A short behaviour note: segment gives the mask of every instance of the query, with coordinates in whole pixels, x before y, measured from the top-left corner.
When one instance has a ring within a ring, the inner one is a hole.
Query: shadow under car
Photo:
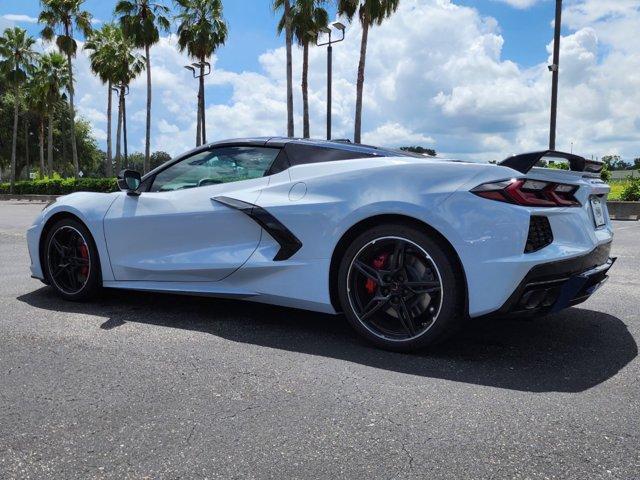
[[[611,378],[638,355],[637,344],[624,323],[612,315],[582,308],[572,308],[553,315],[535,319],[497,319],[485,318],[468,321],[462,330],[446,342],[423,352],[408,354],[381,351],[361,341],[351,330],[343,316],[333,316],[246,302],[199,297],[179,297],[175,295],[112,290],[105,290],[101,297],[91,303],[71,303],[58,298],[50,287],[44,287],[17,298],[35,308],[92,315],[105,318],[98,328],[113,329],[129,321],[201,332],[234,341],[343,360],[375,368],[413,375],[529,392],[580,392],[595,386]]]

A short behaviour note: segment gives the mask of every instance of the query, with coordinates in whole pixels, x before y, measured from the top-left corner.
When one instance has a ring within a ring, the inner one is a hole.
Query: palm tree
[[[43,81],[44,76],[41,71],[41,63],[36,68],[36,69],[27,87],[27,102],[30,110],[36,117],[38,124],[39,154],[39,167],[40,172],[39,177],[42,178],[46,172],[45,170],[44,149],[44,128],[47,111],[46,87]]]
[[[302,80],[301,84],[303,101],[303,138],[310,138],[308,92],[309,44],[315,39],[320,28],[327,26],[329,20],[327,11],[320,6],[325,2],[322,0],[297,0],[293,7],[292,26],[295,37],[299,46],[303,46],[303,61]]]
[[[278,34],[281,34],[283,30],[285,31],[286,51],[286,71],[287,93],[287,137],[294,137],[293,99],[292,48],[293,39],[292,18],[291,5],[290,0],[273,0],[273,7],[274,11],[282,10],[283,14],[278,24],[277,29]]]
[[[47,135],[47,171],[48,175],[52,175],[54,170],[53,165],[53,154],[54,144],[53,137],[56,112],[68,107],[66,103],[66,97],[62,91],[70,82],[68,63],[64,55],[57,52],[52,52],[42,56],[39,69],[40,82],[41,82],[45,91],[46,101],[46,116],[48,120]]]
[[[214,53],[220,45],[224,45],[227,37],[227,25],[222,16],[223,8],[221,0],[174,0],[181,12],[174,18],[180,22],[178,28],[178,45],[181,52],[186,51],[193,58],[199,61],[200,67],[199,82],[198,105],[199,124],[201,125],[201,134],[197,133],[197,145],[200,145],[200,138],[206,144],[204,76],[205,63]]]
[[[129,85],[145,68],[145,57],[135,52],[135,48],[133,44],[120,30],[121,35],[116,44],[116,56],[119,60],[118,68],[114,72],[113,81],[117,88],[119,93],[118,122],[116,144],[116,158],[115,160],[116,172],[119,172],[121,167],[121,136],[124,128],[124,137],[125,149],[124,147],[125,159],[127,154],[126,135],[126,111],[125,96],[128,91]]]
[[[369,28],[374,25],[381,25],[385,19],[389,18],[397,9],[399,4],[399,0],[338,0],[338,13],[346,15],[351,21],[357,12],[362,26],[362,32],[359,65],[358,64],[356,106],[355,116],[354,143],[360,143],[361,139],[362,101],[363,97],[364,75]]]
[[[101,81],[107,85],[107,148],[105,168],[106,176],[113,177],[112,162],[112,136],[111,132],[112,116],[112,91],[115,73],[120,64],[120,60],[117,55],[117,42],[123,38],[122,30],[114,24],[109,23],[104,25],[101,29],[93,32],[84,45],[84,50],[91,50],[89,57],[92,71],[99,77]]]
[[[4,73],[9,81],[13,84],[14,106],[14,116],[11,157],[10,192],[13,193],[16,176],[16,155],[18,128],[18,122],[20,98],[20,85],[26,81],[33,67],[38,55],[32,48],[35,43],[35,39],[27,34],[26,30],[17,27],[5,29],[3,36],[0,39],[0,71]]]
[[[147,80],[146,130],[145,149],[144,173],[149,172],[150,162],[150,139],[151,117],[151,105],[152,95],[151,80],[150,47],[159,41],[159,28],[166,31],[170,29],[170,23],[166,16],[169,11],[167,7],[157,3],[153,3],[149,0],[121,0],[116,4],[115,13],[120,16],[120,21],[126,36],[131,39],[134,45],[139,48],[144,48],[145,52]]]
[[[44,40],[51,41],[55,36],[58,49],[67,56],[68,80],[67,88],[69,95],[70,125],[72,156],[76,179],[79,175],[79,168],[76,139],[73,76],[72,59],[75,55],[77,50],[77,43],[73,36],[74,26],[87,37],[91,31],[91,15],[86,11],[80,10],[85,0],[41,0],[42,10],[37,21],[45,25],[41,33]]]

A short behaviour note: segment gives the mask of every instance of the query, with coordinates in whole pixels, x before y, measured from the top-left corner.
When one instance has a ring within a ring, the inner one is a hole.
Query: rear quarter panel
[[[481,165],[410,159],[365,159],[298,166],[289,169],[290,177],[270,184],[260,195],[258,204],[276,217],[302,241],[303,246],[291,259],[280,262],[271,262],[278,245],[266,234],[255,254],[241,269],[229,278],[229,282],[240,282],[257,290],[263,298],[277,297],[276,303],[333,312],[329,295],[329,273],[331,257],[340,238],[353,226],[361,221],[378,215],[397,214],[423,221],[443,234],[455,247],[464,242],[448,218],[451,212],[445,202],[458,188],[488,166]]]

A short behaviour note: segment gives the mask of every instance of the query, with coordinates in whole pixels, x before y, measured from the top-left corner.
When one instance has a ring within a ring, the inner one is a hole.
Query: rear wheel
[[[77,301],[85,300],[94,296],[100,288],[100,268],[98,254],[92,238],[87,228],[77,220],[67,218],[57,222],[49,230],[44,243],[43,266],[48,283],[53,287],[60,296],[68,300]]]
[[[431,345],[453,332],[462,320],[464,301],[460,275],[444,247],[421,230],[403,224],[390,224],[373,228],[358,236],[347,249],[340,265],[338,282],[339,296],[344,313],[352,326],[369,341],[383,348],[399,351],[411,351]]]

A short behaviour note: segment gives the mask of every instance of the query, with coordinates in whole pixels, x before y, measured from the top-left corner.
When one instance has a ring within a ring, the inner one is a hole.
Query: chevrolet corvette
[[[498,164],[455,161],[339,141],[322,141],[284,138],[255,138],[216,142],[180,155],[143,176],[132,170],[124,170],[117,181],[121,191],[112,193],[79,192],[61,197],[45,207],[27,234],[32,276],[48,284],[64,299],[84,302],[104,288],[110,288],[234,298],[335,314],[342,312],[358,334],[381,348],[402,351],[416,350],[442,340],[469,320],[490,315],[544,315],[583,302],[604,282],[615,259],[609,256],[613,233],[606,206],[609,186],[600,179],[602,163],[562,152],[544,151],[512,156]]]

